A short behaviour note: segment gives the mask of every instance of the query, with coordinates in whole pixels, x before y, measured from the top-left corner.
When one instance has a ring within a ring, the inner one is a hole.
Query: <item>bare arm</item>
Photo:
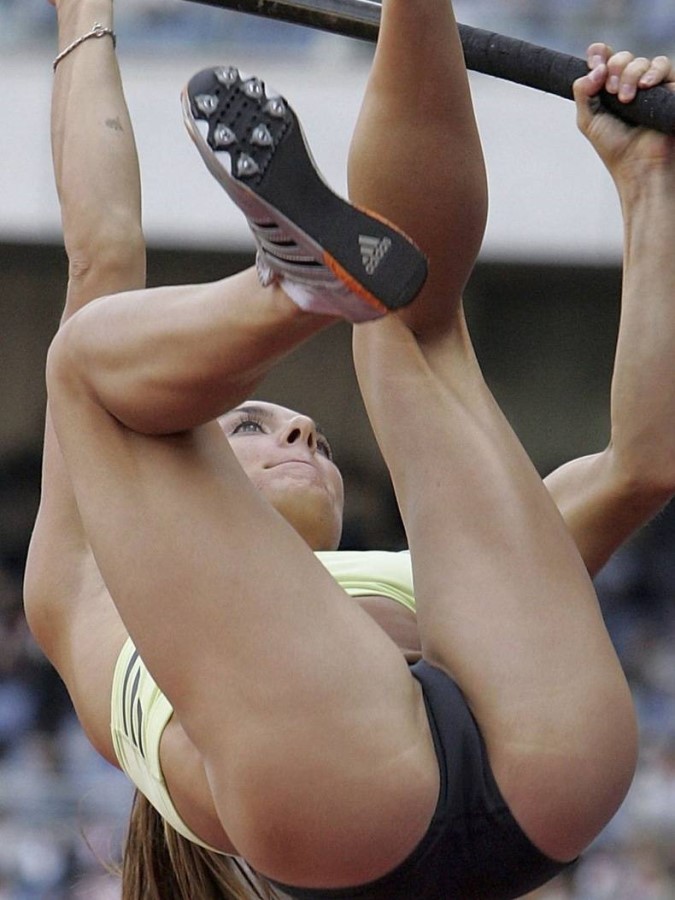
[[[145,278],[145,250],[142,236],[139,173],[134,139],[111,37],[88,39],[61,61],[55,74],[52,102],[52,147],[56,184],[61,206],[65,246],[69,262],[68,290],[62,322],[98,296],[143,286]],[[26,614],[33,633],[66,682],[84,725],[98,720],[87,707],[95,696],[105,701],[106,654],[112,659],[123,632],[91,553],[47,409],[43,461],[42,496],[30,548],[25,585]],[[112,24],[112,0],[56,0],[60,50],[91,29],[95,21],[109,28]],[[77,673],[86,665],[88,691],[79,697]],[[111,635],[109,652],[101,642],[101,634]],[[100,691],[92,685],[92,678],[102,678]],[[100,709],[106,720],[102,739],[107,740],[107,712]],[[90,646],[95,638],[97,651]]]
[[[112,40],[106,37],[86,41],[60,62],[55,75],[52,103],[52,147],[56,185],[61,205],[64,239],[69,261],[69,285],[64,319],[103,293],[143,287],[145,280],[145,252],[141,228],[141,202],[139,170],[134,138]],[[58,0],[59,51],[91,29],[94,21],[111,28],[113,15],[112,0]]]
[[[617,54],[608,59],[608,48],[597,44],[589,48],[589,60],[594,56],[609,62],[594,69],[596,73],[578,81],[575,89],[580,130],[588,137],[614,179],[621,201],[624,221],[624,275],[621,316],[611,395],[611,442],[604,452],[568,463],[545,480],[573,534],[591,574],[595,574],[619,546],[663,507],[675,492],[675,258],[671,241],[675,228],[675,140],[650,130],[629,128],[610,115],[594,112],[591,98],[609,77],[616,76],[629,86],[628,100],[638,83],[642,88],[657,82],[675,83],[675,71],[666,57],[650,61],[632,58],[629,54]]]

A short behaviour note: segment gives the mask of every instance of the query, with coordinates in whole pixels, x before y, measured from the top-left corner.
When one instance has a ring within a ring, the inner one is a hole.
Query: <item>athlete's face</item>
[[[220,423],[242,467],[253,484],[301,535],[314,550],[334,549],[338,545],[342,527],[343,503],[343,484],[340,472],[332,460],[332,452],[328,441],[312,419],[276,404],[254,401],[245,403],[221,417]]]

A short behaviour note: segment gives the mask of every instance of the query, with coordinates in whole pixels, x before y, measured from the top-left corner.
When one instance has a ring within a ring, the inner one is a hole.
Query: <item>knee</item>
[[[632,782],[637,762],[638,738],[635,712],[627,690],[617,690],[610,698],[603,714],[599,715],[597,707],[591,709],[580,706],[570,719],[567,731],[551,742],[545,752],[536,752],[529,758],[519,760],[520,776],[505,791],[511,810],[525,832],[539,849],[554,860],[569,861],[582,853],[605,827],[620,807]]]
[[[52,410],[57,416],[62,399],[66,396],[74,394],[87,384],[87,367],[85,363],[86,358],[91,355],[86,329],[83,325],[83,319],[89,312],[89,307],[74,315],[63,324],[53,339],[48,351],[46,365],[46,384]]]

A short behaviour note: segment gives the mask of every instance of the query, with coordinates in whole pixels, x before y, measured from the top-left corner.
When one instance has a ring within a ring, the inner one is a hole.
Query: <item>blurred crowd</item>
[[[591,40],[605,39],[619,49],[629,47],[643,54],[670,53],[675,47],[675,6],[671,0],[552,0],[454,0],[458,22],[509,35],[580,56]],[[195,44],[239,45],[247,41],[283,49],[310,46],[320,40],[320,33],[305,28],[285,26],[282,30],[275,22],[184,0],[116,0],[116,29],[125,46],[148,52],[157,52],[168,45],[188,47]],[[46,0],[0,0],[0,46],[15,51],[54,34],[54,14]]]
[[[132,794],[126,779],[91,750],[78,725],[63,685],[34,643],[28,631],[22,611],[21,584],[13,565],[0,568],[0,900],[106,900],[119,897],[117,881],[108,871],[119,858],[119,848]]]

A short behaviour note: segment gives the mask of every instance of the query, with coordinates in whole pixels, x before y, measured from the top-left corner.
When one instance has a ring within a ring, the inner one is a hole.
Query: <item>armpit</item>
[[[415,614],[403,605],[387,597],[371,595],[357,598],[361,606],[389,636],[401,650],[409,662],[416,662],[421,656],[421,646],[418,627]]]

